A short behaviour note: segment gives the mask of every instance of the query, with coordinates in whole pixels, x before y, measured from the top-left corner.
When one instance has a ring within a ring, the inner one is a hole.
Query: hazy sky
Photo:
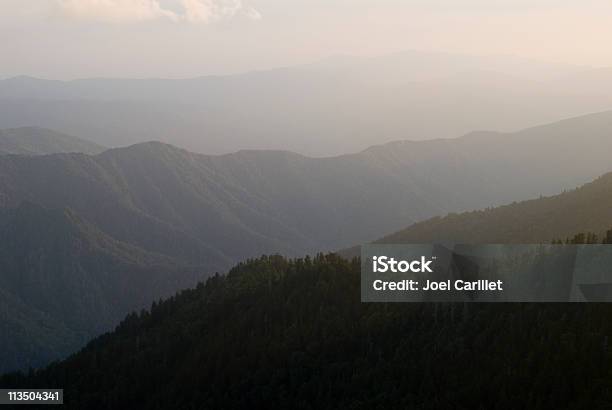
[[[510,54],[542,60],[596,66],[612,66],[612,0],[250,0],[0,0],[0,78],[21,74],[60,79],[91,77],[190,77],[207,74],[219,74],[310,62],[335,54],[373,55],[409,49],[477,54]]]

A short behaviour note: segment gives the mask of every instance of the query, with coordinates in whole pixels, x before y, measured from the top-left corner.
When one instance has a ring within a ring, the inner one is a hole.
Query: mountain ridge
[[[565,239],[577,232],[593,232],[602,236],[612,224],[612,173],[607,173],[589,183],[577,188],[557,195],[508,204],[499,207],[451,214],[443,217],[436,217],[413,225],[409,227],[378,239],[375,243],[399,243],[448,241],[466,243],[472,243],[477,237],[479,243],[539,243],[556,239]]]
[[[475,129],[514,130],[575,115],[609,109],[612,105],[612,94],[604,81],[598,89],[583,93],[580,86],[573,87],[553,79],[580,72],[582,68],[542,64],[500,56],[496,58],[410,52],[388,56],[281,68],[227,76],[210,76],[187,79],[85,79],[65,82],[21,79],[0,81],[0,128],[36,124],[87,138],[106,146],[119,146],[152,139],[163,140],[196,152],[219,154],[244,149],[284,149],[314,156],[325,156],[361,150],[377,143],[406,138],[420,140],[461,135]],[[482,71],[495,73],[483,76]]]
[[[346,247],[357,242],[371,241],[402,226],[451,212],[459,212],[552,194],[581,185],[612,169],[607,153],[612,151],[612,112],[606,112],[509,134],[481,134],[455,139],[442,139],[423,142],[402,142],[376,146],[361,152],[333,157],[315,158],[280,150],[273,151],[247,150],[221,155],[198,154],[160,142],[141,143],[91,156],[80,154],[56,154],[37,157],[0,156],[0,206],[15,206],[24,199],[52,208],[69,207],[112,237],[157,253],[210,266],[212,272],[225,269],[242,259],[277,252],[290,256]]]
[[[7,129],[0,129],[0,155],[44,155],[58,153],[78,152],[88,154],[97,154],[103,152],[105,148],[95,143],[49,129],[35,126],[34,126]]]

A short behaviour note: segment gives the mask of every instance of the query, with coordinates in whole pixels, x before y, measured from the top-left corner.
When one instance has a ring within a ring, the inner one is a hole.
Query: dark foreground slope
[[[149,305],[152,300],[172,294],[178,289],[191,286],[204,277],[199,269],[190,267],[164,256],[153,254],[110,238],[69,210],[48,210],[36,205],[25,203],[18,208],[0,211],[0,372],[44,365],[73,352],[94,336],[113,327],[129,312]]]
[[[63,134],[52,130],[38,127],[20,127],[22,128],[4,129],[0,130],[0,154],[37,155],[76,152],[88,154],[98,154],[105,150],[105,148],[92,142],[75,137]]]
[[[150,312],[129,315],[113,333],[97,338],[81,352],[28,377],[6,375],[0,382],[1,387],[45,387],[64,388],[67,408],[84,409],[134,408],[151,409],[251,409],[258,408],[315,409],[408,408],[431,409],[604,408],[612,399],[611,352],[608,344],[612,333],[612,305],[453,304],[362,304],[359,300],[359,264],[330,255],[290,262],[280,257],[266,257],[237,266],[225,277],[216,277],[195,288],[154,306]]]

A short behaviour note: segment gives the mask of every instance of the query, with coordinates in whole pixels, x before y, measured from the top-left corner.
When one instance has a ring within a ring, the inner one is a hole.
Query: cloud
[[[221,19],[235,16],[243,7],[240,0],[182,0],[182,5],[184,9],[184,18],[190,22],[201,22],[205,23]]]
[[[249,19],[254,20],[260,20],[262,17],[261,13],[259,11],[252,7],[247,7],[245,10],[245,14]]]
[[[249,6],[245,7],[241,0],[166,0],[166,8],[157,0],[56,0],[61,14],[75,19],[113,23],[128,23],[158,20],[167,20],[175,22],[208,23],[240,15],[253,20],[261,19],[261,13]],[[172,8],[167,7],[172,4]]]
[[[153,20],[164,18],[177,21],[178,15],[172,11],[162,8],[157,0],[59,0],[58,4],[61,12],[65,15],[76,19],[91,20],[107,22],[133,22]]]

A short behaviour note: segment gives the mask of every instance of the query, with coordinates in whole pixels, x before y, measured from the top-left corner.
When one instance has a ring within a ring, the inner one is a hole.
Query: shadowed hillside
[[[95,339],[84,350],[64,361],[29,376],[11,375],[0,379],[0,387],[63,387],[65,404],[74,409],[141,408],[307,409],[406,408],[434,409],[603,408],[611,399],[609,386],[612,357],[607,344],[612,332],[609,304],[408,304],[360,303],[359,298],[359,264],[330,255],[289,262],[281,257],[266,257],[237,266],[226,276],[217,276],[142,313],[129,315],[113,333]]]
[[[201,269],[190,267],[164,256],[149,253],[130,245],[114,240],[83,220],[72,211],[48,210],[33,204],[25,203],[16,209],[0,211],[0,265],[2,269],[0,277],[0,372],[14,369],[40,366],[74,351],[90,338],[111,328],[128,312],[148,306],[152,300],[174,293],[178,289],[191,286],[204,277]]]

